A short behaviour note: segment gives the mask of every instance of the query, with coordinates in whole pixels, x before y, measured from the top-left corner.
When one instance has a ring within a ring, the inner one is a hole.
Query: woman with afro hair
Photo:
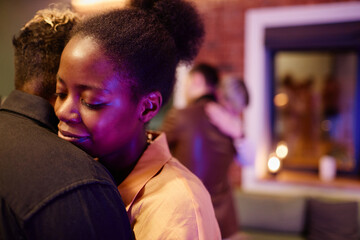
[[[179,62],[190,63],[197,54],[203,39],[204,32],[202,21],[192,4],[182,0],[140,0],[131,2],[126,8],[109,11],[86,19],[76,26],[62,54],[57,79],[55,111],[60,121],[58,135],[65,140],[71,142],[85,151],[102,163],[112,174],[124,201],[126,208],[136,239],[221,239],[220,233],[209,194],[199,179],[174,158],[170,154],[164,133],[146,132],[146,125],[158,112],[161,106],[170,98],[175,82],[175,71]]]

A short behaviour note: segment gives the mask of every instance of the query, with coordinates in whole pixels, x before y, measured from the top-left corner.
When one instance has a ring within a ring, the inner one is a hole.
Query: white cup
[[[320,158],[319,167],[319,176],[322,181],[327,182],[333,181],[336,175],[336,160],[334,157],[326,155],[325,155]]]

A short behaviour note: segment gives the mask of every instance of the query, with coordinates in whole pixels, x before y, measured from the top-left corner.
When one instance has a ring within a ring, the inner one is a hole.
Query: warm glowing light
[[[98,4],[114,3],[118,2],[116,3],[122,3],[127,1],[121,0],[72,0],[72,4],[74,5],[81,6],[91,5]]]
[[[280,159],[275,156],[273,156],[269,158],[268,163],[268,168],[271,173],[275,173],[280,169],[280,165],[281,165]]]
[[[286,93],[280,93],[276,95],[275,94],[274,101],[275,106],[280,107],[281,107],[285,106],[288,102],[289,101],[288,97]]]
[[[288,148],[286,143],[284,142],[279,142],[276,149],[276,155],[280,158],[282,159],[286,157],[288,153]]]
[[[101,0],[73,0],[72,2],[74,3],[72,4],[85,5],[93,4],[101,2]]]
[[[106,9],[119,8],[123,8],[128,2],[128,0],[72,0],[71,2],[73,7],[78,11],[83,13],[106,10]]]

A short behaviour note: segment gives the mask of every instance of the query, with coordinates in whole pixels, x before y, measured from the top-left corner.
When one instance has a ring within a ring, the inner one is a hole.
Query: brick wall
[[[218,66],[223,73],[230,74],[234,74],[242,77],[244,69],[244,30],[245,14],[248,9],[283,6],[306,5],[337,2],[346,2],[351,0],[192,0],[197,6],[204,19],[206,32],[205,42],[195,62],[205,61]]]

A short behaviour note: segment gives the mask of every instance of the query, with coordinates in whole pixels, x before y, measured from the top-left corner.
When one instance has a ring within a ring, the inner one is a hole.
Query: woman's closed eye
[[[88,103],[83,99],[81,99],[81,103],[88,108],[92,110],[98,110],[102,108],[108,104],[106,103]]]

